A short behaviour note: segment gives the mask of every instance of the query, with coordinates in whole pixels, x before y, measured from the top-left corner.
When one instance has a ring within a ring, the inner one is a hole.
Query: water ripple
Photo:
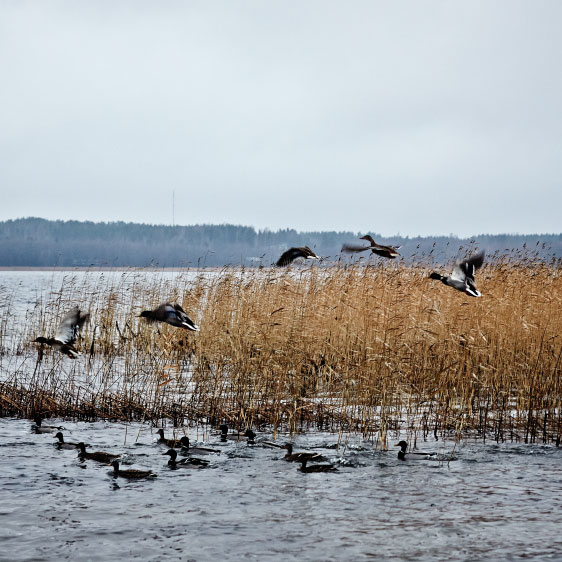
[[[114,478],[108,465],[79,460],[76,451],[54,449],[51,434],[29,434],[30,421],[0,418],[0,485],[3,496],[0,514],[1,560],[79,560],[138,559],[149,560],[284,560],[291,561],[396,559],[401,560],[518,560],[529,558],[559,559],[562,551],[561,449],[517,444],[438,443],[444,459],[455,449],[455,462],[436,460],[402,464],[394,451],[380,452],[350,440],[346,448],[333,448],[338,436],[324,435],[298,436],[296,447],[311,447],[339,465],[337,474],[301,474],[296,463],[282,461],[284,452],[232,442],[220,448],[222,453],[211,458],[209,470],[169,470],[161,447],[154,443],[149,428],[122,424],[64,422],[74,439],[90,442],[93,450],[106,450],[123,455],[122,464],[158,473],[153,481],[130,481]],[[138,442],[125,441],[125,433],[140,435]]]

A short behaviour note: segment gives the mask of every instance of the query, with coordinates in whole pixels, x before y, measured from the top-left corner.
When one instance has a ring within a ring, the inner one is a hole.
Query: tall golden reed
[[[0,406],[5,413],[27,415],[38,410],[60,415],[156,420],[166,416],[175,422],[212,423],[226,421],[238,428],[252,427],[295,432],[309,428],[360,432],[384,445],[389,433],[406,430],[412,438],[432,434],[561,443],[562,280],[559,264],[499,261],[480,270],[477,281],[483,297],[474,299],[427,278],[428,267],[388,264],[279,269],[226,269],[221,272],[168,278],[143,272],[129,272],[110,282],[102,277],[78,282],[72,275],[34,311],[1,362]],[[59,316],[76,304],[90,311],[93,317],[78,346],[84,355],[74,362],[48,350],[40,357],[31,342],[37,334],[54,332]],[[168,300],[180,302],[202,329],[196,335],[164,325],[147,325],[136,316],[140,310]],[[6,330],[7,318],[2,318],[0,330]]]

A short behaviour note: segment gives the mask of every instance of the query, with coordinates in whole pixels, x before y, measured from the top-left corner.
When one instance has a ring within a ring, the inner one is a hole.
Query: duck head
[[[174,463],[177,457],[177,453],[174,449],[170,449],[164,453],[163,454],[163,455],[167,455],[171,457],[171,461]]]
[[[365,236],[360,237],[360,239],[365,240],[371,243],[371,245],[374,245],[375,243],[373,238],[369,235],[365,235]]]

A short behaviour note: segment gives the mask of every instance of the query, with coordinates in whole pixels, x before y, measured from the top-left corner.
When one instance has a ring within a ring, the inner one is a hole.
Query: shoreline
[[[67,266],[0,266],[0,272],[5,271],[36,271],[57,272],[74,271],[81,272],[85,271],[102,272],[140,271],[155,272],[160,272],[164,271],[169,272],[181,272],[206,271],[215,272],[230,268],[230,266],[218,267],[159,267],[157,268],[137,266],[124,266],[120,267],[98,266],[77,266],[73,267]]]

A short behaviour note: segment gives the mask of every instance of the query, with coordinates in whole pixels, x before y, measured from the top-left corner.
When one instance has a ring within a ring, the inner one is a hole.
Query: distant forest
[[[85,267],[198,267],[220,267],[225,265],[268,266],[276,261],[280,254],[289,247],[307,245],[319,255],[331,260],[357,260],[361,256],[367,259],[370,253],[366,252],[350,256],[340,254],[343,242],[362,243],[357,238],[367,232],[300,232],[290,229],[275,231],[263,230],[259,231],[247,226],[222,225],[166,226],[119,222],[101,223],[72,221],[53,221],[37,218],[24,218],[0,222],[0,266]],[[470,239],[461,239],[453,236],[425,237],[381,237],[375,232],[370,232],[376,241],[383,244],[401,245],[400,253],[407,262],[421,261],[425,262],[444,263],[475,249],[485,249],[488,254],[508,254],[515,258],[524,257],[549,261],[562,259],[562,234],[520,235],[480,235]]]

